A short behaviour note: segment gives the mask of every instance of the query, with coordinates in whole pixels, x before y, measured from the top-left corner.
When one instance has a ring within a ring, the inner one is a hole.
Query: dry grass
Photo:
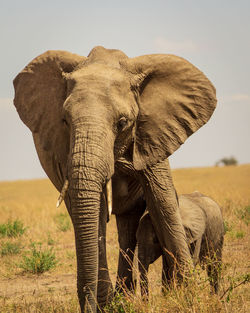
[[[48,180],[5,182],[0,183],[0,224],[19,219],[27,229],[23,235],[15,238],[0,237],[0,247],[7,243],[18,244],[21,248],[20,253],[0,256],[0,312],[79,312],[75,284],[76,263],[73,232],[72,227],[63,230],[58,223],[63,218],[62,223],[66,223],[63,216],[66,212],[65,206],[56,209],[57,192]],[[249,312],[250,303],[247,283],[233,288],[245,280],[246,280],[249,266],[250,165],[241,165],[243,166],[183,169],[173,171],[174,182],[178,193],[187,193],[197,190],[211,197],[221,205],[227,230],[223,253],[223,262],[221,290],[219,296],[211,295],[208,281],[204,272],[198,267],[186,286],[181,287],[167,291],[167,296],[163,297],[161,293],[161,261],[159,260],[151,266],[149,275],[151,295],[148,303],[143,302],[137,292],[136,296],[118,297],[113,303],[108,312],[214,312]],[[29,251],[31,242],[40,242],[44,248],[53,248],[58,262],[57,266],[48,272],[38,275],[23,272],[19,265],[24,255]],[[110,273],[113,283],[115,280],[117,266],[118,248],[115,221],[113,216],[108,224],[107,245]]]

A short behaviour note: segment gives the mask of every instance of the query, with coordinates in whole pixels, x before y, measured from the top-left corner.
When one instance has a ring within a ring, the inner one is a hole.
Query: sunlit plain
[[[9,221],[21,220],[25,228],[25,232],[16,237],[7,237],[0,234],[0,250],[7,242],[20,245],[20,253],[0,254],[0,312],[80,312],[76,294],[76,263],[73,228],[64,205],[56,209],[58,193],[48,179],[39,180],[7,182],[0,182],[0,225],[5,224]],[[164,298],[161,294],[161,260],[151,266],[149,275],[151,296],[148,304],[141,301],[138,290],[134,298],[129,296],[114,308],[112,312],[150,312],[247,312],[250,305],[247,281],[247,275],[249,270],[250,178],[250,164],[246,165],[221,167],[179,169],[173,171],[174,183],[178,193],[188,193],[197,190],[211,197],[220,204],[225,222],[226,232],[223,253],[223,262],[221,286],[219,295],[212,295],[204,272],[198,267],[195,277],[186,287],[171,291]],[[55,267],[39,275],[24,270],[20,265],[24,256],[30,255],[31,245],[35,243],[39,245],[44,249],[52,249],[58,262]],[[117,234],[114,215],[108,224],[107,243],[108,257],[111,279],[115,284],[118,252]]]

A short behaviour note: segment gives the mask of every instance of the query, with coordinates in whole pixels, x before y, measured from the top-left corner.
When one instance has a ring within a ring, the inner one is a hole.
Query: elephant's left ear
[[[182,58],[172,55],[148,55],[130,59],[126,65],[130,73],[134,74],[132,85],[137,90],[139,106],[139,114],[136,131],[133,158],[134,167],[139,170],[163,160],[169,156],[192,134],[208,121],[212,114],[216,106],[216,92],[214,87],[204,74],[190,63]]]

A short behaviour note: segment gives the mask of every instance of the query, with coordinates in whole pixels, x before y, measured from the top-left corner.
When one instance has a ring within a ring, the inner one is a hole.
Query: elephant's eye
[[[123,116],[123,117],[120,118],[118,122],[118,128],[121,132],[128,124],[128,119],[127,118]]]
[[[68,123],[65,117],[64,119],[63,117],[62,121],[64,125],[68,127]]]

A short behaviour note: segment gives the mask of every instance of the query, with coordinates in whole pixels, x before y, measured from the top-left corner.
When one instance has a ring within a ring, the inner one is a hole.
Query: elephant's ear
[[[65,137],[65,128],[62,122],[62,110],[63,104],[66,98],[66,81],[62,73],[67,73],[73,71],[76,66],[85,60],[85,57],[74,54],[64,51],[47,51],[30,62],[17,76],[14,80],[15,96],[14,103],[21,119],[32,132],[40,159],[42,164],[44,156],[40,156],[48,151],[47,157],[53,157],[52,161],[56,159],[60,159],[65,158],[65,147],[67,140]],[[45,170],[49,176],[48,170]]]
[[[128,60],[127,66],[130,72],[134,73],[134,82],[131,84],[137,89],[139,106],[139,116],[136,130],[133,160],[135,168],[139,170],[156,163],[171,155],[186,139],[209,120],[216,106],[216,94],[215,89],[205,75],[190,63],[184,59],[173,55],[147,55]]]

